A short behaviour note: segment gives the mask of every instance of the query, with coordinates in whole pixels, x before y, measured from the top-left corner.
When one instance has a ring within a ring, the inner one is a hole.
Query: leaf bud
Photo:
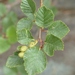
[[[20,50],[23,51],[25,51],[29,48],[26,46],[22,46]]]
[[[32,41],[29,45],[29,47],[33,47],[39,42],[36,40],[35,39],[33,43]]]
[[[21,58],[23,58],[24,54],[24,52],[21,52],[17,55]]]

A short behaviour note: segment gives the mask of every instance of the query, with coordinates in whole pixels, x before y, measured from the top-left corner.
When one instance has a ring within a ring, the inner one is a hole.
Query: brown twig
[[[42,49],[44,44],[42,38],[42,28],[40,28],[39,31],[39,37],[40,49]],[[43,4],[43,0],[41,0],[41,7]]]
[[[41,0],[41,7],[43,4],[43,0]]]
[[[43,38],[42,37],[41,34],[42,36],[42,32],[40,27],[39,32],[39,39]]]
[[[42,28],[42,32],[47,32],[47,30],[43,29]]]
[[[40,27],[39,32],[39,37],[40,49],[44,48],[43,47],[43,43],[42,36],[42,29]]]

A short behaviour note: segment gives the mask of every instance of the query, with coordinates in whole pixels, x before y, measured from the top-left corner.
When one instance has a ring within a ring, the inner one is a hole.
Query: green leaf
[[[20,30],[21,30],[25,29],[30,30],[32,26],[32,21],[27,18],[25,18],[21,19],[18,23],[17,27],[17,31]]]
[[[36,16],[36,22],[35,23],[40,27],[48,27],[53,20],[54,20],[54,16],[52,11],[49,9],[48,9],[44,6],[42,7],[37,11]]]
[[[54,6],[50,6],[50,8],[53,12],[54,15],[56,15],[58,11],[56,7]]]
[[[17,75],[17,73],[18,73],[16,68],[12,68],[4,67],[3,71],[4,69],[4,74],[7,75]]]
[[[12,44],[17,42],[17,40],[16,30],[15,26],[11,26],[7,29],[6,33],[6,37],[7,35],[8,41]]]
[[[61,39],[66,35],[67,35],[68,31],[69,33],[69,28],[61,21],[56,21],[52,23],[51,24],[51,25],[48,30],[48,34],[51,34]]]
[[[17,49],[19,52],[22,46],[21,45],[17,47]]]
[[[17,38],[18,42],[24,45],[29,45],[29,44],[33,39],[33,38],[30,32],[29,31],[29,30],[24,29],[20,31],[17,31]]]
[[[35,75],[37,73],[41,73],[46,67],[46,57],[44,53],[40,50],[38,49],[40,48],[34,47],[32,48],[31,48],[25,52],[24,57],[23,56],[25,69],[27,71],[28,75]]]
[[[43,4],[48,8],[50,8],[51,2],[51,0],[43,0]]]
[[[13,12],[9,12],[6,16],[2,21],[3,31],[6,32],[7,28],[12,25],[16,25],[17,21],[17,17],[15,13]]]
[[[18,51],[14,52],[14,55],[18,56],[18,54],[22,51]]]
[[[34,13],[35,11],[35,2],[34,4],[33,0],[22,0],[21,7],[22,11],[25,13]]]
[[[6,14],[7,10],[4,4],[0,3],[0,17],[1,17]]]
[[[13,25],[12,24],[9,18],[7,17],[6,17],[2,20],[3,32],[6,32],[6,30],[9,26]]]
[[[45,42],[52,44],[54,46],[54,50],[63,50],[64,47],[63,44],[62,40],[53,35],[47,35]]]
[[[10,45],[7,40],[1,37],[0,38],[0,54],[1,54],[9,50],[10,46]]]
[[[20,75],[28,75],[26,71],[25,72],[25,68],[22,64],[22,66],[20,66],[17,68]]]
[[[44,46],[44,52],[49,56],[53,56],[54,54],[54,49],[53,45],[49,43],[45,43]]]
[[[33,13],[25,13],[25,14],[28,18],[29,19],[32,21],[36,20],[35,19],[35,17]]]
[[[6,66],[11,68],[20,66],[21,65],[24,63],[23,59],[17,56],[17,55],[13,55],[9,57],[7,61]]]
[[[52,35],[47,35],[44,46],[44,48],[43,48],[45,53],[50,56],[53,56],[55,50],[63,50],[64,46],[63,42],[58,38],[56,36]]]
[[[54,15],[56,15],[57,11],[57,9],[54,5],[53,7],[51,3],[53,1],[50,0],[43,0],[43,4],[48,8],[52,10]]]
[[[34,13],[36,8],[35,5],[34,1],[32,0],[22,0],[21,7],[22,10],[27,17],[32,21],[34,20],[34,14],[32,13]]]

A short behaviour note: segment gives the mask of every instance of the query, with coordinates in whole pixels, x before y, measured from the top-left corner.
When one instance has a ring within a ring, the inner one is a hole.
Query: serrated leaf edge
[[[59,38],[52,34],[48,34],[51,35],[57,38],[62,42],[63,46],[63,48],[61,49],[63,52],[64,46],[64,41],[63,43],[62,39]],[[55,49],[55,51],[56,51],[56,50]],[[59,50],[58,49],[58,51],[59,51]]]
[[[53,51],[53,55],[49,55],[44,49],[43,47],[43,49],[44,53],[49,56],[51,57],[54,56],[54,49]],[[45,43],[47,43],[46,41]]]
[[[53,16],[53,21],[51,23],[54,21],[54,15],[52,10],[48,8],[44,5],[42,7],[44,7],[48,10],[51,11],[51,12]],[[33,15],[35,16],[35,22],[37,26],[39,27],[43,27],[38,25],[37,25],[36,20],[36,18],[37,12]],[[43,28],[48,28],[50,26],[48,25],[49,26],[45,27]],[[41,7],[37,9],[39,10],[37,10],[38,12]]]
[[[22,21],[23,19],[27,20],[31,20],[29,18],[25,18],[25,17],[21,19],[20,19],[17,24],[18,26],[18,23]],[[33,23],[32,21],[32,25],[30,29],[25,28],[23,28],[27,30],[31,30],[33,25]],[[16,31],[21,31],[19,30],[18,30]],[[21,30],[23,30],[22,28]]]
[[[33,13],[34,14],[36,10],[36,4],[34,0],[32,0],[35,6],[35,11],[31,13]],[[21,0],[20,9],[21,7],[22,2]],[[22,9],[20,10],[25,14]]]
[[[6,66],[10,68],[18,67],[19,66],[23,65],[24,64],[19,65],[18,63],[17,65],[12,67],[7,65],[9,63],[6,63]],[[11,54],[11,56],[12,56],[12,55]]]
[[[67,33],[61,38],[59,37],[57,38],[62,39],[69,33],[70,30],[68,26],[63,22],[60,20],[57,21],[55,21],[50,24],[50,26],[55,22],[59,22],[63,23],[68,30]],[[47,32],[48,34],[52,34],[53,35],[56,37],[58,36],[55,36],[54,34],[50,33],[48,33],[48,30]]]
[[[33,75],[41,73],[46,69],[47,65],[47,59],[46,54],[42,51],[44,53],[46,60],[45,68],[41,71],[39,72],[34,73]],[[30,75],[26,69],[24,70],[26,71],[28,75]],[[25,66],[24,65],[24,67],[25,67]]]
[[[33,74],[33,75],[41,73],[46,69],[47,65],[46,67],[47,63],[47,59],[46,61],[46,64],[44,69],[43,70],[43,71],[37,72]],[[24,70],[26,71],[28,75],[30,75],[26,69]]]

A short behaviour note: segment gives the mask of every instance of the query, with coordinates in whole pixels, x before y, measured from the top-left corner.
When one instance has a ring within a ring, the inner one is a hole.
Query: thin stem
[[[41,50],[43,48],[43,44],[42,35],[42,28],[40,28],[39,31],[39,36],[40,48]]]
[[[39,39],[43,38],[42,37],[42,32],[40,27],[39,34]]]
[[[44,48],[43,47],[43,43],[42,36],[42,28],[40,28],[39,31],[39,37],[40,49]],[[41,0],[41,7],[43,4],[43,0]]]
[[[41,0],[41,7],[43,4],[43,0]]]
[[[43,29],[42,28],[42,32],[47,32],[47,30]]]

